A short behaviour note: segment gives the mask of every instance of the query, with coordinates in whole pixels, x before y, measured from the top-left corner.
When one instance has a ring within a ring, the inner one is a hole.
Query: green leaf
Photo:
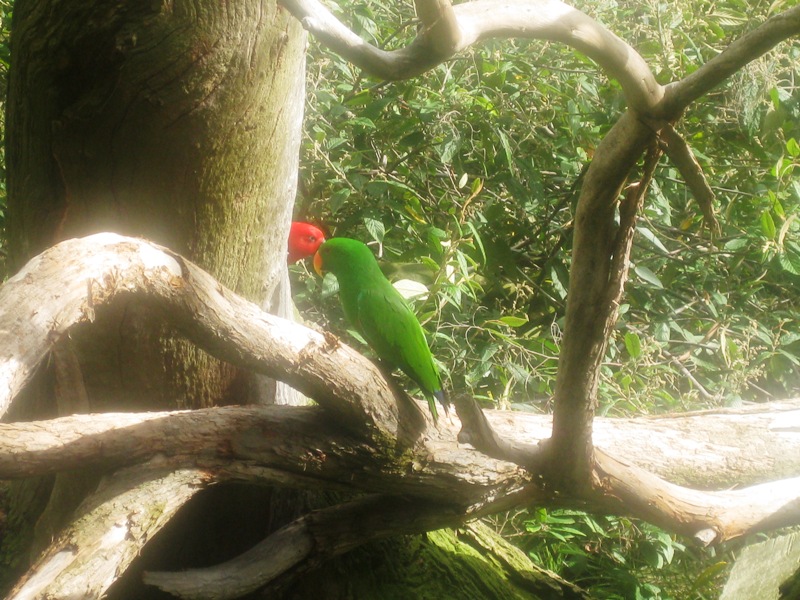
[[[500,139],[504,152],[506,163],[510,171],[514,171],[513,153],[508,137],[505,132],[501,130],[497,130],[498,135]]]
[[[794,275],[800,275],[800,257],[788,252],[784,251],[777,254],[778,261],[783,270]]]
[[[800,154],[800,145],[795,138],[790,138],[786,143],[786,149],[789,155],[793,157],[793,158],[797,158]]]
[[[645,227],[639,226],[635,229],[641,236],[647,240],[659,251],[664,254],[669,254],[669,250],[664,245],[658,237],[649,229]]]
[[[636,359],[641,356],[641,340],[638,334],[629,332],[624,335],[624,341],[626,349],[631,358]]]
[[[662,283],[658,277],[649,268],[642,266],[634,266],[634,271],[639,278],[645,282],[650,284],[655,287],[659,289],[663,289],[664,287]]]
[[[333,193],[330,197],[329,202],[329,206],[332,213],[334,214],[340,210],[352,193],[350,188],[342,188]]]
[[[700,589],[705,587],[723,574],[727,570],[729,563],[725,561],[719,561],[712,564],[701,571],[693,583],[692,590]]]
[[[764,211],[761,215],[761,229],[763,234],[769,239],[774,239],[777,232],[776,226],[774,221],[769,211]]]
[[[486,263],[486,254],[481,237],[476,228],[474,224],[468,220],[467,225],[473,235],[473,238],[481,253],[481,256],[483,263]]]
[[[499,319],[501,322],[513,328],[519,327],[528,323],[528,317],[522,317],[512,316],[504,316]]]
[[[375,241],[382,245],[386,233],[384,224],[380,221],[365,216],[364,221],[365,227]]]
[[[481,178],[477,177],[473,180],[473,182],[471,188],[471,194],[476,195],[477,195],[482,188],[483,186],[483,182]]]
[[[326,273],[323,279],[321,287],[321,297],[326,298],[332,296],[338,293],[339,289],[338,281],[333,273]]]
[[[392,284],[404,298],[408,300],[421,297],[427,296],[429,290],[425,285],[417,281],[409,279],[401,279],[393,282]]]
[[[454,134],[443,143],[436,146],[441,162],[445,164],[451,164],[456,154],[459,150],[461,145],[461,136]]]
[[[559,273],[555,267],[551,269],[551,279],[554,289],[561,299],[566,298],[567,292],[566,286],[559,277]]]
[[[350,125],[356,126],[368,129],[376,129],[375,123],[371,119],[364,117],[356,117],[350,120]]]

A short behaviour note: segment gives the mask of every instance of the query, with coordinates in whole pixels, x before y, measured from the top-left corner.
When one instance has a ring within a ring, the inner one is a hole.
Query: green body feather
[[[370,249],[364,243],[348,238],[333,238],[323,243],[318,252],[321,270],[333,272],[339,283],[339,295],[345,314],[350,322],[361,334],[382,361],[392,367],[400,369],[416,382],[426,397],[435,420],[438,416],[434,399],[439,399],[446,411],[448,405],[441,382],[441,378],[418,320],[406,301],[385,277]]]

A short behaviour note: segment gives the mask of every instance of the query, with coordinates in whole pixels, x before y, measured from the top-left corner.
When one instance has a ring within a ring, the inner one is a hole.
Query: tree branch
[[[144,543],[159,531],[172,517],[208,480],[208,475],[201,470],[143,469],[137,468],[118,472],[96,492],[88,496],[78,509],[71,525],[48,548],[7,596],[7,600],[26,600],[32,598],[100,598],[137,555]]]
[[[8,479],[53,473],[81,466],[119,467],[160,456],[183,468],[218,468],[223,461],[245,461],[282,472],[279,484],[305,488],[311,480],[340,490],[380,492],[412,495],[463,507],[485,503],[487,498],[509,493],[527,484],[529,477],[523,470],[454,443],[452,434],[431,442],[435,448],[421,449],[417,458],[410,454],[403,463],[393,463],[384,471],[380,466],[385,460],[378,448],[370,446],[336,425],[319,407],[230,407],[159,413],[113,413],[69,416],[42,422],[0,424],[0,478]],[[365,470],[364,465],[375,465]]]
[[[713,234],[719,234],[720,226],[715,216],[714,209],[715,194],[708,183],[698,162],[685,140],[675,129],[672,125],[666,125],[661,131],[660,139],[663,149],[684,178],[686,183],[699,206],[703,215],[705,223]]]
[[[590,485],[592,427],[600,366],[606,350],[606,320],[612,300],[608,291],[611,279],[617,226],[614,219],[618,198],[630,172],[643,152],[655,139],[656,132],[631,111],[626,111],[612,128],[599,145],[585,177],[576,211],[573,249],[563,342],[560,355],[556,382],[552,445],[551,451],[559,458],[553,476],[568,490]]]
[[[500,3],[489,0],[466,1],[451,8],[446,0],[421,0],[416,3],[423,26],[415,40],[409,46],[393,51],[381,50],[364,41],[344,25],[318,0],[280,0],[282,4],[324,45],[373,76],[388,80],[406,79],[421,74],[473,44],[486,39],[516,37],[558,41],[573,47],[595,61],[620,83],[630,107],[647,114],[662,100],[664,92],[644,60],[634,49],[589,16],[557,0],[510,0]]]
[[[630,463],[612,457],[600,451],[596,453],[595,482],[600,502],[607,502],[610,510],[618,512],[614,506],[624,506],[645,520],[691,537],[703,545],[722,542],[759,530],[772,529],[795,524],[800,521],[800,477],[767,483],[737,490],[704,492],[674,485]]]
[[[334,557],[338,556],[366,543],[395,535],[419,533],[461,523],[462,517],[443,506],[424,504],[411,500],[378,495],[363,498],[309,513],[279,530],[243,554],[225,563],[206,569],[192,569],[179,572],[150,572],[145,574],[144,581],[181,598],[222,600],[236,598],[260,588],[290,570],[305,572]]]
[[[735,40],[725,50],[683,79],[666,87],[666,92],[661,110],[662,115],[677,115],[684,111],[686,107],[721,83],[748,63],[758,58],[789,37],[800,35],[800,6],[795,6],[766,20],[761,26]]]
[[[374,451],[331,423],[319,407],[227,407],[165,413],[76,415],[40,422],[0,424],[0,479],[52,473],[81,466],[124,466],[156,457],[186,469],[204,468],[208,476],[221,469],[233,477],[300,487],[319,484],[333,489],[401,494],[466,508],[523,488],[530,481],[526,472],[506,462],[490,459],[477,449],[457,443],[451,434],[428,439],[424,448],[385,469],[364,470]],[[596,418],[594,431],[595,445],[608,454],[631,457],[636,465],[678,484],[722,489],[800,475],[800,429],[800,400],[735,410],[707,411],[682,415],[627,419]],[[528,449],[550,434],[551,417],[506,411],[486,411],[487,425],[509,444]]]
[[[610,336],[618,316],[618,309],[624,293],[624,287],[629,272],[630,258],[638,215],[644,204],[644,199],[653,177],[656,167],[661,156],[661,152],[654,143],[648,150],[645,160],[642,174],[638,182],[629,185],[624,200],[620,203],[619,212],[619,226],[616,234],[608,284],[604,304],[607,313],[603,316],[604,324],[603,338],[607,340]]]
[[[450,0],[415,0],[416,11],[423,28],[419,31],[418,36],[428,39],[427,44],[431,46],[437,56],[444,60],[450,57],[458,51],[461,34],[455,14]]]
[[[479,451],[494,458],[514,463],[521,466],[534,473],[540,472],[542,468],[543,448],[538,445],[516,442],[498,435],[492,427],[484,412],[473,398],[461,394],[455,395],[452,399],[462,424],[462,428],[458,436],[458,442],[470,444]]]
[[[0,416],[6,411],[11,401],[49,350],[74,324],[93,320],[95,310],[118,295],[135,293],[158,306],[187,337],[219,358],[291,384],[329,410],[339,424],[379,440],[382,447],[392,449],[399,438],[408,445],[420,435],[420,419],[408,413],[417,409],[395,399],[385,379],[372,363],[328,333],[324,335],[267,313],[225,288],[198,267],[166,249],[142,240],[105,233],[62,242],[35,257],[0,289]],[[40,298],[54,298],[58,301],[42,304]]]

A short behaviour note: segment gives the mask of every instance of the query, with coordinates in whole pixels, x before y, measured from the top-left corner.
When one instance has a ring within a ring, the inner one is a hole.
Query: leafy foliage
[[[512,535],[538,564],[548,569],[559,572],[571,581],[583,587],[594,597],[616,599],[716,598],[715,586],[728,567],[726,560],[717,558],[713,553],[700,557],[697,551],[684,545],[655,526],[623,517],[590,515],[577,511],[560,510],[550,511],[540,508],[513,515],[508,522],[502,524],[502,531],[512,531]]]
[[[389,263],[399,264],[394,278],[412,277],[428,285],[430,294],[417,307],[431,334],[434,349],[455,390],[465,390],[488,403],[544,411],[553,388],[569,270],[571,220],[583,172],[598,142],[624,108],[618,84],[605,80],[592,63],[556,44],[512,40],[487,43],[415,80],[392,83],[371,82],[339,57],[314,47],[309,63],[311,81],[300,212],[325,222],[338,234],[369,240]],[[676,168],[663,159],[640,224],[627,298],[603,373],[600,393],[603,413],[622,414],[718,406],[791,395],[800,387],[796,335],[787,327],[798,310],[791,289],[800,273],[797,217],[798,183],[798,43],[774,52],[693,108],[680,125],[717,193],[723,234],[712,239]],[[630,9],[607,3],[586,8],[637,46],[665,82],[690,72],[752,25],[743,3],[683,3],[670,6],[647,2]],[[406,43],[413,34],[412,15],[391,3],[360,3],[339,7],[360,34],[383,46]],[[309,318],[318,321],[335,310],[331,302],[320,306],[314,280],[304,280],[299,301]]]

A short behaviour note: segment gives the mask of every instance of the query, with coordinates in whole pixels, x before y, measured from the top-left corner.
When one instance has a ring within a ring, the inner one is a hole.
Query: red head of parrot
[[[325,236],[322,230],[312,224],[304,222],[292,222],[288,242],[288,255],[287,260],[288,264],[293,264],[300,260],[315,254],[319,247],[325,240]]]

